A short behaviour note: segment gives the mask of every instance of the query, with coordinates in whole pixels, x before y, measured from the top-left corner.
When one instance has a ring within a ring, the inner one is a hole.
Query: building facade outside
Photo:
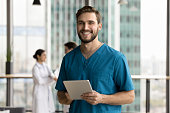
[[[141,62],[140,55],[140,47],[141,49],[140,42],[140,4],[141,0],[128,0],[128,4],[126,5],[121,5],[120,8],[120,51],[125,54],[125,55],[127,58],[131,74],[134,75],[140,75],[140,60]],[[135,101],[130,105],[125,105],[123,109],[123,110],[128,111],[135,111],[140,112],[140,102],[141,104],[140,95],[140,80],[133,80],[133,82],[135,86]]]

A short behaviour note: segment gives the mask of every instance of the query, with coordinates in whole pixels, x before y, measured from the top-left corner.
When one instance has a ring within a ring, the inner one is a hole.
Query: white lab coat
[[[40,65],[37,61],[32,70],[34,84],[33,91],[33,100],[32,109],[32,113],[50,113],[55,112],[55,110],[53,98],[51,88],[52,82],[54,82],[54,74],[52,72],[45,63],[41,64]]]

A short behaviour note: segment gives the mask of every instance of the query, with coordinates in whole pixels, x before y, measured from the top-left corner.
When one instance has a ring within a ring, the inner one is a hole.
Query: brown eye
[[[79,25],[82,25],[84,23],[82,22],[78,22]]]
[[[90,26],[91,25],[95,23],[93,21],[89,21]]]

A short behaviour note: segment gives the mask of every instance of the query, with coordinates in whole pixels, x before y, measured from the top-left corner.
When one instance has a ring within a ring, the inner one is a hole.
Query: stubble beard
[[[80,33],[86,30],[81,30],[78,34],[80,40],[84,43],[88,43],[92,42],[97,36],[99,31],[98,28],[96,32],[94,32],[94,34],[91,30],[90,33],[93,33],[93,34],[89,40],[85,40],[81,37]]]

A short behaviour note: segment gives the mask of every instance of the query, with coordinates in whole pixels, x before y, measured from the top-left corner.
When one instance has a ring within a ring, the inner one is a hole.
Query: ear
[[[69,52],[73,50],[73,48],[72,48],[68,50],[70,51]]]
[[[98,26],[99,26],[99,30],[103,29],[102,28],[102,23],[99,23]]]
[[[72,51],[74,49],[72,48],[69,50]]]

